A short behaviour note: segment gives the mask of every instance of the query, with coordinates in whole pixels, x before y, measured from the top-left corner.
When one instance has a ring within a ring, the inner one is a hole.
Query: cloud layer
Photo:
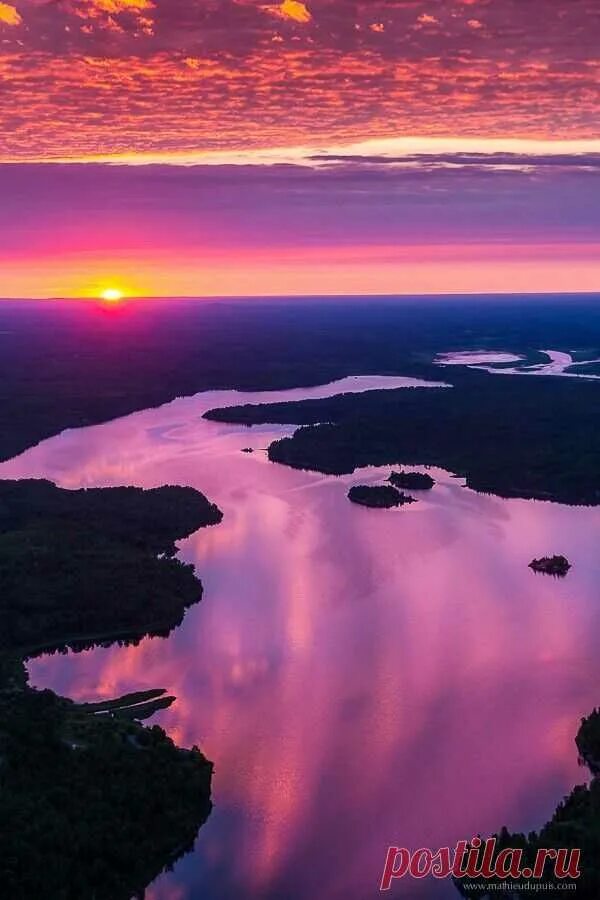
[[[188,250],[195,253],[266,253],[316,248],[325,256],[338,247],[409,247],[426,243],[449,246],[472,244],[588,243],[596,241],[600,232],[600,154],[536,156],[503,154],[446,154],[393,157],[321,157],[318,169],[303,165],[133,166],[90,164],[0,164],[0,231],[4,234],[0,258],[35,252],[48,256],[61,251],[91,252],[101,247],[107,250]]]
[[[600,8],[596,0],[368,0],[196,0],[15,0],[0,3],[0,159],[78,156],[114,152],[169,151],[287,145],[311,140],[336,141],[353,137],[406,134],[535,136],[548,139],[597,137],[600,63],[597,54]]]

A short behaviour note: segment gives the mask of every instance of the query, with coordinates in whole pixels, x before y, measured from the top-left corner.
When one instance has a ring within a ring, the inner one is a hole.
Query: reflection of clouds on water
[[[150,888],[152,900],[312,900],[365,900],[375,897],[387,845],[441,846],[507,825],[524,831],[540,825],[580,776],[573,739],[579,718],[597,705],[599,676],[596,547],[600,510],[478,495],[443,470],[429,469],[437,484],[412,506],[390,511],[354,508],[345,497],[350,483],[384,481],[391,469],[369,468],[338,478],[265,463],[265,454],[242,454],[250,438],[264,446],[287,431],[275,425],[255,430],[201,419],[204,409],[241,401],[236,392],[210,392],[99,426],[66,432],[0,466],[1,476],[44,475],[67,487],[97,484],[189,484],[203,491],[225,511],[221,525],[199,531],[180,544],[180,558],[196,564],[205,588],[202,602],[187,611],[183,624],[166,639],[146,639],[138,645],[43,657],[30,663],[31,681],[79,699],[110,697],[149,687],[165,687],[178,701],[155,717],[182,746],[197,743],[215,764],[213,813],[199,835],[195,851]],[[564,582],[538,577],[527,568],[533,556],[564,552],[575,565]],[[303,398],[309,390],[242,395],[246,402]],[[455,897],[452,884],[427,885],[422,898]],[[401,886],[397,897],[419,897],[413,883]]]
[[[514,375],[547,375],[595,380],[600,379],[600,375],[591,375],[584,373],[567,371],[572,368],[600,363],[600,357],[587,360],[573,360],[572,354],[562,351],[545,350],[539,352],[548,357],[550,362],[530,365],[522,365],[518,367],[509,367],[500,364],[523,361],[524,357],[508,353],[502,353],[482,351],[468,351],[440,354],[433,361],[440,366],[461,365],[495,374]]]

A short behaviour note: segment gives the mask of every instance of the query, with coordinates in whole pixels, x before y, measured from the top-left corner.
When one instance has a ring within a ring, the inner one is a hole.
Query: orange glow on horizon
[[[19,260],[7,264],[3,271],[3,295],[17,298],[79,298],[99,301],[112,306],[134,297],[164,297],[281,296],[374,294],[525,293],[572,292],[575,283],[578,291],[593,292],[600,290],[600,268],[597,243],[574,246],[569,244],[422,246],[405,247],[371,246],[312,248],[268,252],[256,249],[251,253],[224,251],[196,259],[190,252],[172,253],[158,250],[150,257],[142,252],[118,259],[119,276],[109,282],[90,273],[90,267],[101,273],[116,268],[115,261],[102,255],[80,257],[76,254],[50,259],[32,259],[29,267]]]

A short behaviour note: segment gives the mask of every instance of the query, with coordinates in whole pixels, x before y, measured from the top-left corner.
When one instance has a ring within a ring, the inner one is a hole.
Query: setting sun
[[[113,303],[122,300],[123,294],[121,290],[114,288],[107,288],[102,291],[101,296],[102,300]]]

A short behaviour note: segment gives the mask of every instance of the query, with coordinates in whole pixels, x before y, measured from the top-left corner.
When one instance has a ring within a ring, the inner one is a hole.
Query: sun
[[[118,302],[122,299],[123,295],[122,291],[116,288],[107,288],[101,291],[101,299],[105,301],[105,302],[114,303]]]

